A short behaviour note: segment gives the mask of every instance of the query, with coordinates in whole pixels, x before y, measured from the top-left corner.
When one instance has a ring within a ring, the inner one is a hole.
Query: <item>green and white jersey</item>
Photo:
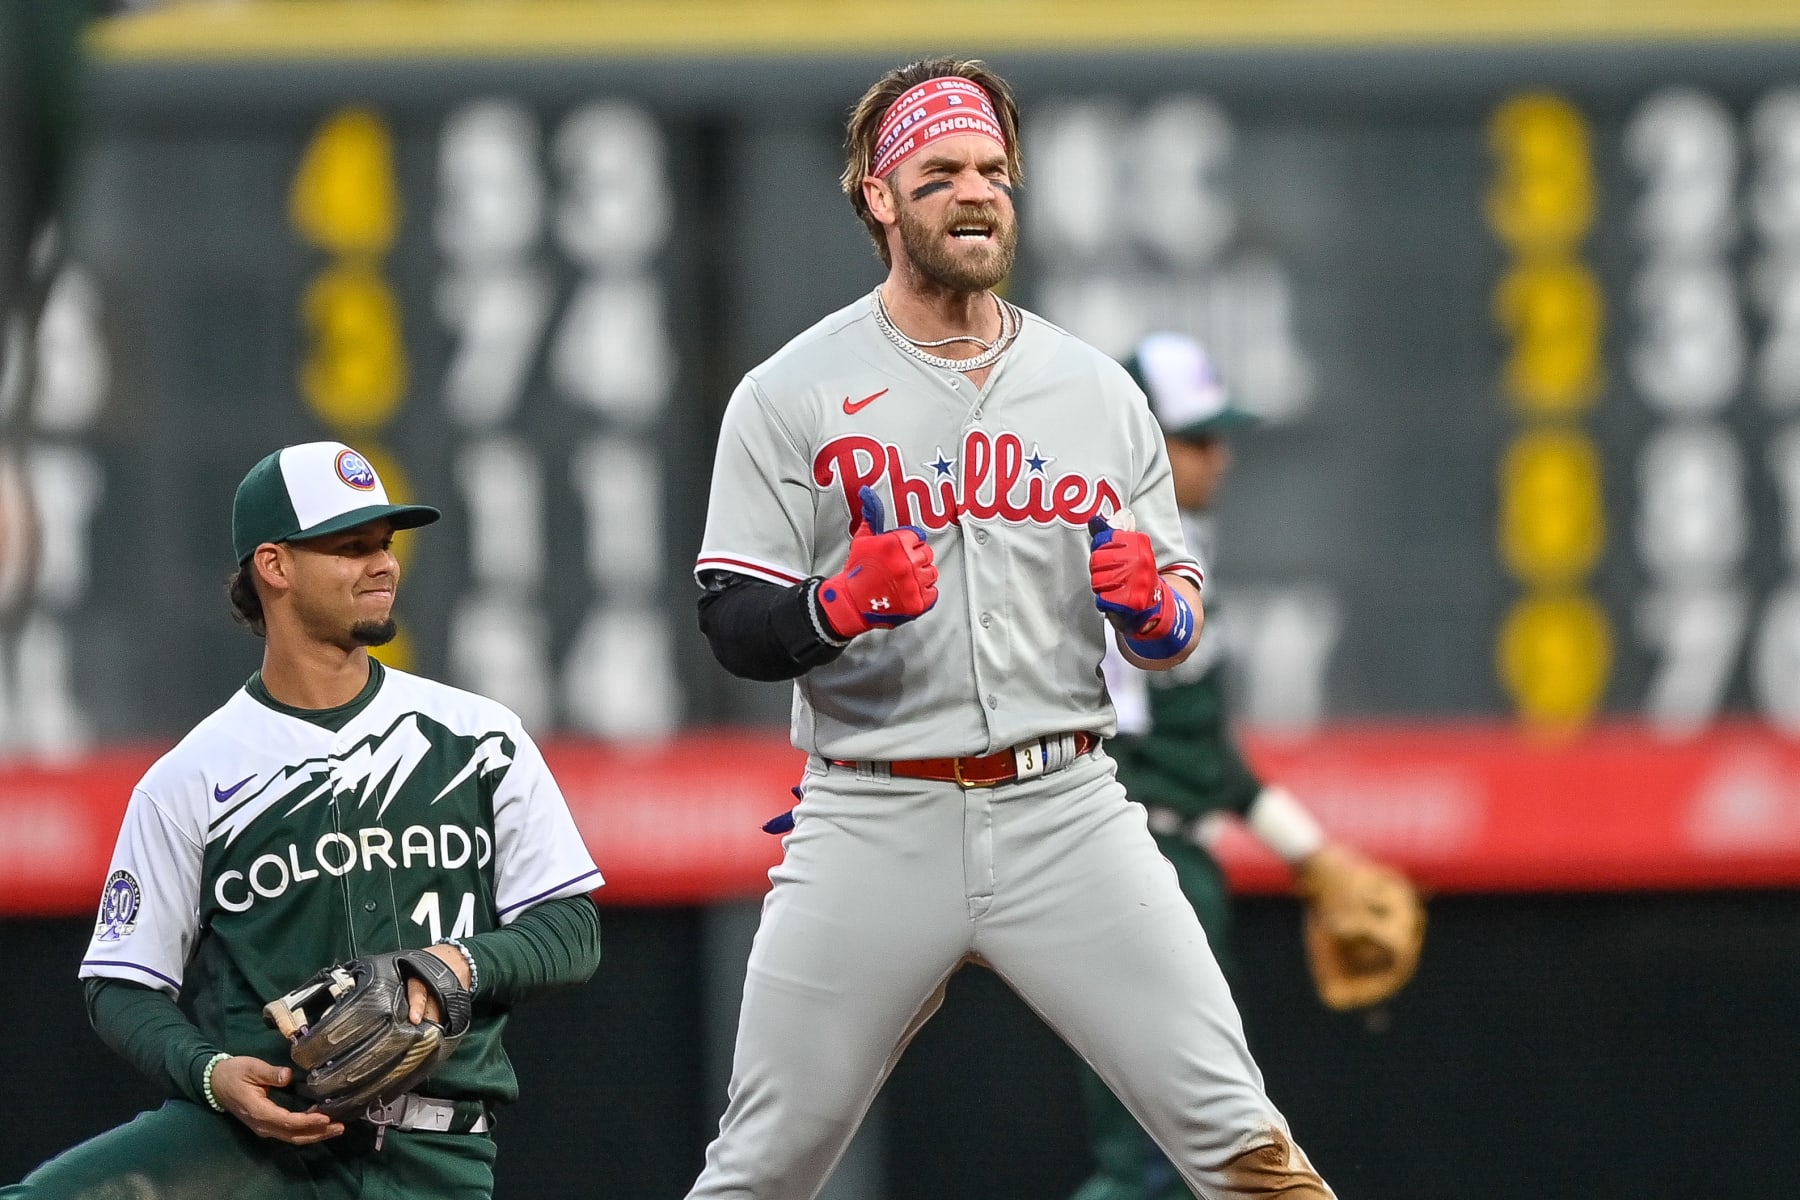
[[[553,777],[516,715],[492,700],[372,663],[369,685],[349,705],[321,712],[294,710],[273,701],[256,677],[149,769],[131,797],[80,976],[117,978],[155,987],[183,1000],[203,1033],[225,1050],[285,1062],[286,1044],[261,1018],[261,1006],[335,961],[499,929],[536,902],[588,893],[603,882]],[[485,1012],[477,996],[477,1025],[432,1082],[433,1095],[509,1099],[515,1085],[498,1041],[504,1013]]]
[[[1243,760],[1231,732],[1225,689],[1225,627],[1219,608],[1212,550],[1213,526],[1209,518],[1183,512],[1183,531],[1189,551],[1197,557],[1211,585],[1199,644],[1188,659],[1167,672],[1146,672],[1128,663],[1112,644],[1101,667],[1118,719],[1118,736],[1107,744],[1108,753],[1118,764],[1118,777],[1132,799],[1149,806],[1167,808],[1189,818],[1220,810],[1244,813],[1261,788],[1261,783]]]

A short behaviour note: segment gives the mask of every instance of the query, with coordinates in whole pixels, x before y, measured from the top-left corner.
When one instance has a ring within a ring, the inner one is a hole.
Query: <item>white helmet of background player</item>
[[[1215,436],[1258,422],[1257,416],[1231,405],[1229,393],[1203,346],[1191,336],[1172,332],[1155,332],[1141,339],[1124,365],[1146,393],[1153,412],[1166,436],[1189,438]]]
[[[1167,443],[1177,503],[1183,510],[1202,511],[1211,506],[1232,462],[1225,434],[1255,424],[1259,418],[1231,404],[1229,394],[1201,343],[1188,335],[1159,331],[1143,338],[1123,364],[1145,393]]]

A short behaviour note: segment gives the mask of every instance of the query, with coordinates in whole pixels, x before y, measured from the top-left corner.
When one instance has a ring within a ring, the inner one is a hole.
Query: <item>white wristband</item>
[[[218,1052],[210,1058],[203,1069],[202,1090],[205,1101],[216,1112],[225,1112],[222,1104],[217,1098],[212,1085],[214,1073],[219,1064],[232,1057],[228,1052]]]
[[[458,937],[448,937],[440,940],[439,944],[452,946],[460,953],[469,969],[470,979],[468,990],[472,997],[479,989],[479,969],[473,956],[467,947]]]
[[[1316,820],[1293,794],[1278,785],[1264,786],[1252,803],[1246,815],[1246,822],[1259,839],[1288,864],[1296,865],[1318,851],[1326,842],[1326,835]]]

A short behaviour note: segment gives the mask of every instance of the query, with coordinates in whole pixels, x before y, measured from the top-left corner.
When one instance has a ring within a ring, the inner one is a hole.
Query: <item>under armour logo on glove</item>
[[[854,530],[844,571],[822,580],[817,592],[820,608],[829,626],[839,637],[851,638],[877,627],[892,627],[911,621],[936,605],[938,571],[922,530],[913,525],[885,531],[885,508],[872,486],[860,489],[861,522]]]

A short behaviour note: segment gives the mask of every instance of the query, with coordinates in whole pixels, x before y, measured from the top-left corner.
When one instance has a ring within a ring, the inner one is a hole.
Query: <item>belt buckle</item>
[[[406,1118],[408,1107],[407,1098],[404,1094],[385,1103],[370,1104],[361,1115],[364,1120],[376,1126],[398,1125]]]
[[[962,773],[963,756],[952,757],[953,780],[956,784],[965,790],[992,788],[1006,781],[997,779],[993,780],[970,780],[965,778]]]

